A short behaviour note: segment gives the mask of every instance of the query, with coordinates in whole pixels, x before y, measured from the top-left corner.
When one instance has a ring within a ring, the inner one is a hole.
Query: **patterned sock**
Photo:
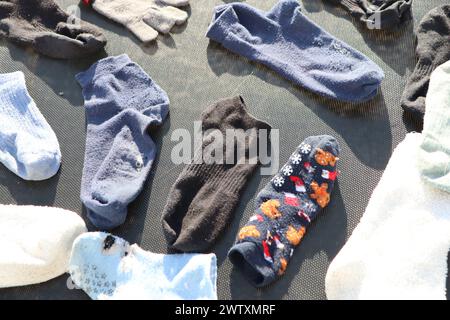
[[[151,253],[142,249],[136,244],[131,245],[125,240],[103,232],[93,232],[80,235],[74,242],[68,269],[72,280],[78,287],[82,289],[94,300],[134,299],[161,300],[178,300],[217,299],[216,285],[217,271],[216,255],[212,254],[178,254],[168,255]]]
[[[345,101],[359,102],[373,98],[377,92],[384,75],[383,71],[372,61],[360,52],[334,37],[322,29],[302,13],[297,0],[281,0],[267,13],[254,8],[247,4],[239,3],[224,4],[216,7],[212,22],[207,33],[207,37],[222,44],[226,48],[251,60],[259,62],[267,66],[294,83],[323,96]]]
[[[28,93],[25,82],[24,76],[22,72],[16,72],[8,74],[0,74],[0,119],[2,123],[0,130],[0,162],[4,164],[7,168],[25,180],[44,180],[53,176],[58,172],[61,161],[61,155],[57,138],[52,129],[38,109],[35,103]]]
[[[78,74],[77,79],[83,88],[87,121],[87,130],[86,147],[81,190],[81,199],[87,210],[87,216],[95,226],[101,229],[110,229],[118,226],[124,222],[127,214],[127,207],[139,194],[150,170],[156,154],[156,146],[147,132],[148,126],[161,124],[168,112],[169,100],[165,92],[136,64],[131,61],[127,55],[102,59],[85,72]]]
[[[332,136],[313,136],[306,139],[292,155],[290,159],[280,171],[258,195],[256,201],[256,213],[244,227],[239,231],[236,244],[231,248],[228,255],[232,263],[241,270],[253,285],[259,287],[267,285],[284,273],[295,248],[300,242],[306,231],[308,225],[324,207],[328,205],[337,175],[336,164],[339,148],[338,143]]]
[[[241,163],[236,160],[234,164],[218,163],[209,163],[208,158],[203,157],[202,163],[193,162],[185,167],[172,188],[163,212],[163,227],[168,244],[171,248],[184,252],[203,252],[212,246],[232,219],[235,208],[239,202],[240,196],[254,171],[260,163],[252,163],[248,161]],[[215,138],[213,129],[218,129],[222,137],[226,137],[226,130],[255,130],[263,129],[270,130],[270,126],[266,123],[255,118],[248,112],[242,97],[235,97],[222,100],[209,107],[202,115],[202,129],[204,134],[211,134],[204,137],[202,150],[206,150],[211,140]],[[231,153],[237,154],[237,143],[233,149],[225,151]],[[249,142],[246,146],[246,151],[248,151]]]

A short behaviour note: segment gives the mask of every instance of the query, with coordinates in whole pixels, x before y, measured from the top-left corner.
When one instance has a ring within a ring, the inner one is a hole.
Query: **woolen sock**
[[[336,164],[340,150],[338,143],[333,137],[324,135],[309,137],[302,142],[283,167],[257,196],[255,215],[251,217],[249,221],[238,233],[236,244],[230,249],[228,256],[235,267],[243,273],[252,285],[260,287],[270,284],[279,276],[283,275],[294,252],[294,248],[300,244],[308,226],[324,208],[328,205],[337,175]]]
[[[140,66],[130,60],[126,54],[115,57],[109,57],[101,60],[76,77],[83,89],[87,122],[87,130],[86,147],[81,190],[81,199],[87,210],[87,216],[95,226],[101,229],[110,229],[118,226],[124,222],[127,214],[127,207],[139,194],[151,168],[156,154],[156,145],[146,130],[152,125],[160,125],[165,118],[169,109],[169,100],[166,93],[150,78]]]
[[[450,59],[450,5],[444,5],[439,7],[432,9],[421,21],[416,32],[417,40],[416,55],[418,59],[416,66],[407,83],[402,96],[401,103],[402,108],[416,121],[422,122],[425,111],[425,100],[427,93],[431,74],[437,67]]]
[[[91,299],[98,300],[136,300],[140,299],[163,300],[193,300],[206,299],[217,300],[216,282],[217,276],[217,263],[215,254],[183,254],[165,255],[145,251],[136,244],[131,245],[125,240],[107,233],[97,232],[81,234],[74,242],[69,265],[69,272],[74,283],[88,294]]]
[[[100,29],[93,25],[74,17],[71,17],[65,12],[52,0],[10,0],[8,1],[0,1],[0,36],[3,36],[16,43],[33,47],[37,52],[54,58],[67,59],[85,57],[90,55],[104,48],[107,42]]]
[[[403,299],[446,299],[447,257],[450,246],[450,203],[448,194],[422,181],[418,166],[418,153],[422,139],[421,133],[410,133],[395,149],[379,183],[373,193],[363,216],[347,242],[330,264],[325,281],[327,299]]]
[[[0,128],[0,162],[17,175],[23,179],[36,181],[48,179],[56,174],[60,168],[61,156],[59,145],[56,135],[39,110],[27,90],[24,75],[21,71],[7,74],[0,74],[0,120],[2,124]]]
[[[76,237],[87,231],[84,222],[77,214],[70,211],[57,208],[30,206],[0,205],[0,248],[1,252],[0,259],[0,288],[30,285],[44,282],[62,275],[67,271],[71,248]]]
[[[412,17],[412,0],[325,0],[329,2],[342,5],[351,15],[362,22],[364,22],[369,29],[383,29],[381,30],[391,29],[397,27],[404,22],[410,20]]]
[[[99,0],[95,0],[92,5],[96,11],[114,21],[123,25],[128,29],[142,42],[148,42],[156,39],[159,32],[165,34],[169,32],[176,25],[184,24],[188,18],[188,12],[175,8],[188,5],[189,0]]]
[[[423,139],[419,152],[419,169],[424,179],[436,187],[445,191],[450,192],[450,98],[450,60],[434,70],[430,79],[429,89],[426,98],[426,110],[424,118]]]
[[[358,102],[373,98],[376,94],[384,75],[383,71],[371,60],[355,49],[330,35],[301,13],[299,3],[295,0],[281,0],[267,14],[244,3],[234,3],[216,6],[212,22],[207,33],[207,37],[222,44],[226,48],[253,61],[260,62],[294,83],[323,96],[340,100]]]
[[[186,166],[172,187],[162,215],[162,223],[167,242],[169,247],[184,252],[203,252],[209,249],[216,241],[233,218],[234,211],[239,202],[240,196],[253,173],[259,164],[259,159],[253,163],[249,160],[242,164],[244,158],[234,159],[233,164],[215,162],[211,164],[206,154],[200,163],[194,158],[191,164]],[[266,129],[267,134],[270,129],[270,125],[253,117],[248,111],[242,97],[235,97],[221,100],[207,108],[203,113],[201,118],[202,122],[203,140],[202,150],[206,150],[214,137],[208,130],[214,129],[219,130],[225,142],[226,130],[255,130]],[[223,154],[237,154],[238,143],[234,147],[228,150],[224,150]],[[248,154],[250,142],[245,145],[245,154]]]

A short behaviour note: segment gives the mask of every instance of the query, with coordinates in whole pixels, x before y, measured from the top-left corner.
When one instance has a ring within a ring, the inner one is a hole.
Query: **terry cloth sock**
[[[303,141],[280,171],[257,196],[256,203],[256,213],[238,233],[236,244],[231,248],[228,254],[230,260],[246,277],[254,286],[261,287],[270,284],[279,276],[283,275],[294,252],[294,248],[300,244],[308,226],[321,210],[328,205],[337,175],[336,166],[337,157],[340,151],[338,143],[333,137],[324,135],[309,137]]]
[[[412,116],[414,120],[422,122],[425,111],[425,99],[428,89],[430,77],[433,70],[450,59],[450,5],[444,5],[433,9],[425,16],[420,23],[416,32],[417,40],[416,54],[418,61],[413,72],[410,77],[405,88],[402,96],[401,105],[404,110]]]
[[[140,66],[130,60],[127,55],[102,59],[85,72],[78,74],[76,77],[83,89],[87,121],[87,129],[86,148],[81,190],[81,199],[87,210],[87,216],[95,226],[101,229],[110,229],[121,225],[126,217],[128,204],[134,200],[139,194],[150,170],[156,153],[156,147],[147,131],[150,125],[160,125],[169,111],[169,100],[166,94],[145,72]]]
[[[329,2],[342,5],[351,15],[362,22],[364,22],[369,29],[391,29],[397,27],[402,23],[411,19],[412,17],[412,0],[326,0]]]
[[[328,299],[446,299],[447,256],[450,246],[450,207],[449,194],[423,182],[419,170],[417,156],[422,139],[422,134],[410,133],[396,148],[378,185],[372,195],[363,217],[347,242],[331,263],[326,276],[326,292]]]
[[[212,254],[183,254],[165,255],[145,251],[136,244],[131,245],[125,240],[106,233],[94,232],[83,234],[76,239],[73,246],[69,267],[69,271],[72,280],[78,287],[82,289],[94,300],[135,300],[139,299],[154,300],[195,300],[204,299],[217,300],[216,288],[217,268],[216,256]]]
[[[243,158],[234,159],[233,164],[227,164],[222,161],[210,163],[207,153],[199,164],[196,158],[188,165],[184,169],[171,189],[162,217],[162,223],[167,242],[170,248],[185,252],[202,252],[209,249],[230,222],[241,195],[248,181],[259,164],[259,159],[253,162]],[[262,135],[266,132],[258,130],[263,129],[268,133],[270,125],[253,117],[248,112],[242,97],[235,97],[221,100],[207,108],[202,115],[202,130],[204,135],[203,140],[202,150],[206,150],[215,137],[214,133],[220,132],[225,145],[227,130],[252,130]],[[224,157],[228,154],[237,154],[243,141],[238,141],[233,148],[223,152]],[[249,147],[252,142],[245,144],[245,154],[248,154]],[[248,135],[249,141],[253,135]],[[214,129],[217,131],[207,131]],[[242,160],[246,160],[244,164]]]
[[[376,94],[384,75],[383,71],[372,61],[358,51],[326,32],[301,13],[299,3],[295,0],[282,0],[266,13],[243,3],[234,3],[222,5],[215,8],[213,19],[206,36],[222,45],[226,48],[251,60],[259,62],[267,66],[293,82],[320,95],[346,101],[359,102],[373,98]]]
[[[14,73],[4,74],[0,74],[0,121],[2,124],[0,127],[0,162],[4,164],[7,168],[25,180],[45,180],[55,175],[59,171],[61,160],[61,155],[57,138],[52,129],[38,109],[35,103],[28,93],[25,82],[24,74],[19,71]]]
[[[28,285],[44,282],[64,274],[67,270],[72,244],[76,237],[86,231],[86,227],[83,221],[76,213],[58,208],[31,206],[0,205],[0,252],[0,288]]]
[[[133,33],[141,42],[148,42],[156,39],[159,32],[164,34],[169,33],[173,26],[185,23],[188,18],[188,13],[175,7],[187,6],[190,0],[100,0],[95,0],[92,5],[96,11],[114,21],[123,25]]]
[[[426,110],[424,119],[423,140],[420,147],[419,156],[419,168],[422,175],[425,179],[436,187],[448,192],[450,192],[450,99],[450,60],[444,64],[440,66],[432,73],[430,81],[429,88],[426,98]]]
[[[106,44],[106,40],[102,33],[101,29],[66,13],[52,0],[10,0],[8,1],[0,1],[0,36],[4,36],[12,41],[22,45],[32,46],[34,49],[42,54],[55,58],[65,59],[86,57],[104,48]]]

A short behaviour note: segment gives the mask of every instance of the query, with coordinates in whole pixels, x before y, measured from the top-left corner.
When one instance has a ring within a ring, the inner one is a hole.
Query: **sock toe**
[[[19,176],[26,180],[37,181],[45,180],[50,178],[54,176],[58,171],[60,167],[61,159],[61,155],[59,151],[52,151],[30,152],[18,154],[18,160],[22,166],[23,170],[18,170],[24,172],[19,172]]]

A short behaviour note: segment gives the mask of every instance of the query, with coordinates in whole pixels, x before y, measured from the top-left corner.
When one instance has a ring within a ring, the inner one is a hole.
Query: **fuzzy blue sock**
[[[145,72],[142,68],[130,60],[127,54],[115,57],[109,57],[101,60],[86,71],[77,75],[77,79],[83,89],[87,122],[87,133],[85,157],[81,190],[81,199],[87,209],[87,216],[95,226],[101,229],[110,229],[118,226],[124,222],[127,214],[127,207],[139,194],[150,170],[156,153],[156,146],[147,132],[149,125],[160,125],[168,113],[169,101],[167,95]]]
[[[323,135],[309,137],[303,141],[280,171],[257,196],[255,215],[251,217],[249,222],[239,232],[236,243],[230,250],[228,254],[231,262],[243,273],[254,286],[260,287],[269,284],[284,273],[296,246],[298,246],[306,231],[307,226],[314,220],[319,212],[328,205],[337,175],[336,164],[340,150],[338,143],[332,136]]]
[[[372,61],[360,52],[334,37],[322,29],[301,13],[299,3],[295,0],[282,0],[266,13],[242,3],[234,3],[217,6],[215,10],[212,22],[207,33],[207,37],[222,44],[226,48],[251,60],[262,63],[295,83],[320,95],[345,101],[358,102],[373,98],[376,94],[384,75],[383,71]]]

